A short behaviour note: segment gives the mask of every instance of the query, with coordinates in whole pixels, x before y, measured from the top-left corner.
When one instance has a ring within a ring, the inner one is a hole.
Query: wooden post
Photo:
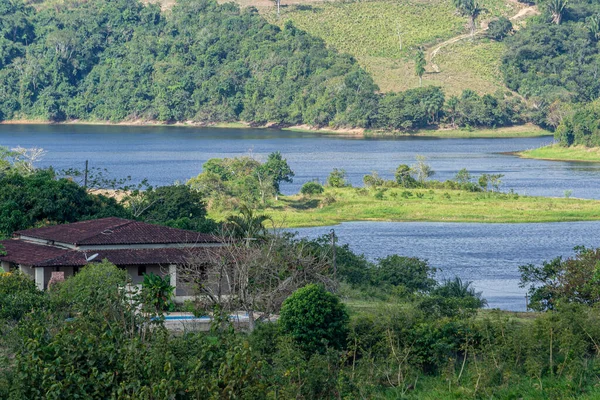
[[[88,181],[88,160],[86,160],[85,163],[84,180],[84,188],[87,189]]]

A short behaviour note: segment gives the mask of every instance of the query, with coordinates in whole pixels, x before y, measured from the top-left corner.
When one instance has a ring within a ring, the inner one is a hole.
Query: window
[[[145,274],[146,272],[146,266],[138,266],[138,276],[141,276]]]

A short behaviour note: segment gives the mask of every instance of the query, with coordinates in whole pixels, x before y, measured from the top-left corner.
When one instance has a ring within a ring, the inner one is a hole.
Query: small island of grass
[[[308,196],[299,195],[283,196],[264,209],[264,213],[270,216],[277,227],[288,228],[332,225],[352,221],[399,221],[506,223],[559,222],[572,221],[600,220],[600,201],[571,198],[556,198],[521,196],[517,194],[489,192],[470,192],[462,190],[428,189],[406,189],[402,188],[374,189],[344,187],[346,188],[326,188],[324,192],[318,195]],[[208,216],[222,221],[231,212],[219,212],[211,209]]]
[[[558,161],[592,162],[600,162],[600,147],[572,146],[567,147],[559,144],[554,144],[534,149],[528,150],[517,153],[520,157],[527,158],[540,159]]]

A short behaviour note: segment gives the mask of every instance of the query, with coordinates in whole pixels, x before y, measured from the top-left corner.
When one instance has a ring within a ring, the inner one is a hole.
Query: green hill
[[[429,62],[423,83],[442,86],[447,94],[457,94],[468,88],[481,93],[491,93],[503,87],[499,70],[500,61],[504,48],[502,44],[483,38],[481,34],[472,37],[461,37],[455,42],[440,48],[432,63],[431,54],[440,44],[467,33],[467,19],[457,14],[451,0],[433,0],[429,1],[411,0],[400,2],[386,0],[343,2],[305,2],[287,5],[283,2],[280,17],[277,13],[273,2],[241,0],[242,5],[255,5],[270,22],[281,25],[290,19],[298,27],[324,40],[330,46],[356,57],[360,65],[370,73],[383,92],[404,90],[419,86],[414,71],[413,55],[416,48],[424,48]],[[481,4],[484,10],[477,22],[482,34],[490,19],[500,16],[512,17],[527,7],[515,1],[495,0],[482,0]]]

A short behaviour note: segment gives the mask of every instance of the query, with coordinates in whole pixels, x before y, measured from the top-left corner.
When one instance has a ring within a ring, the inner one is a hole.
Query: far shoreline
[[[223,129],[274,129],[285,131],[357,138],[397,138],[420,137],[443,138],[519,138],[551,136],[552,133],[532,124],[519,125],[497,128],[468,129],[460,128],[447,128],[423,129],[411,132],[395,131],[370,130],[362,128],[318,128],[307,125],[281,126],[276,124],[254,125],[246,122],[200,123],[191,121],[170,123],[166,123],[157,121],[137,120],[116,122],[71,120],[67,121],[56,122],[41,120],[19,119],[1,121],[0,125],[78,125],[101,126],[148,127],[218,128]]]

